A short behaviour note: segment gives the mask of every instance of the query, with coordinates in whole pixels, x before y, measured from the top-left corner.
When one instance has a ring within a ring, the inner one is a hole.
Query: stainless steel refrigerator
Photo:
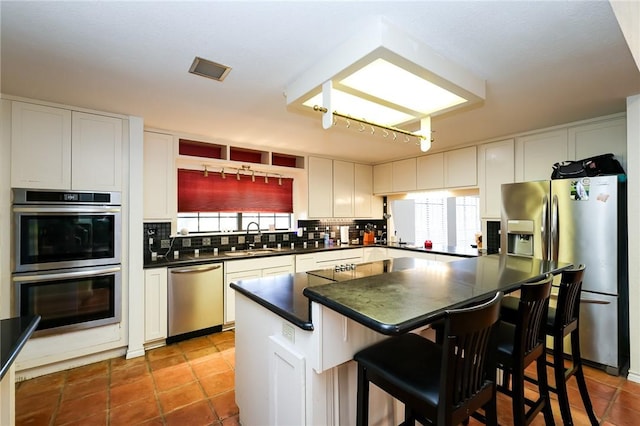
[[[626,179],[624,175],[604,176],[518,183],[502,185],[502,197],[500,251],[515,256],[527,256],[586,265],[580,309],[580,335],[582,358],[612,374],[621,374],[628,368],[629,348],[627,238]]]

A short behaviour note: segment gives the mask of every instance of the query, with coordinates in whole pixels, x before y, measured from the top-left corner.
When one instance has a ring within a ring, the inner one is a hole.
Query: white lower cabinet
[[[269,425],[306,425],[305,392],[305,356],[299,351],[284,342],[282,336],[270,336],[268,352],[269,361]]]
[[[167,335],[167,296],[168,292],[167,283],[167,268],[154,268],[145,270],[144,293],[144,316],[145,320],[144,329],[144,339],[145,343],[166,339]]]
[[[293,254],[286,256],[274,256],[251,259],[243,259],[224,262],[225,266],[224,307],[224,324],[227,325],[235,322],[235,292],[229,285],[234,282],[251,279],[260,278],[264,276],[271,276],[285,274],[294,273],[295,269],[295,262]]]

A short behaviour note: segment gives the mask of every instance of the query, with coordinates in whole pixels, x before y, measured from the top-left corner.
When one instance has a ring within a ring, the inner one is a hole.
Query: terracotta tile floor
[[[234,332],[227,331],[185,341],[148,351],[145,356],[128,360],[117,358],[39,377],[16,384],[16,425],[48,426],[53,425],[112,425],[178,425],[182,426],[219,425],[239,425],[238,408],[235,403],[234,384],[235,351]]]
[[[149,351],[146,356],[128,360],[117,358],[28,380],[16,385],[16,425],[91,425],[186,425],[190,426],[209,425],[239,425],[239,415],[234,393],[234,361],[235,349],[233,332],[224,332],[181,342]],[[640,385],[586,366],[585,373],[594,410],[602,425],[633,426],[640,424]],[[574,425],[589,425],[575,381],[571,379],[569,385]],[[512,425],[511,399],[498,393],[499,424]],[[562,424],[556,395],[552,394],[551,398],[556,424]],[[541,413],[532,425],[544,425],[544,419]],[[535,377],[535,370],[530,369],[531,375]],[[552,374],[548,375],[553,384]],[[472,420],[470,424],[479,424]]]

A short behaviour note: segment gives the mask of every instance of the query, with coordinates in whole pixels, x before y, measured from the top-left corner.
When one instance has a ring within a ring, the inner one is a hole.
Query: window
[[[479,216],[479,196],[452,196],[447,193],[434,192],[413,195],[415,214],[415,244],[420,245],[426,240],[431,240],[435,245],[456,246],[463,246],[475,244],[475,233],[479,232],[481,227]]]
[[[182,229],[186,228],[190,233],[205,232],[214,232],[241,231],[246,230],[247,226],[250,222],[257,222],[260,226],[260,230],[269,230],[272,224],[276,230],[287,230],[291,228],[292,215],[288,213],[239,213],[205,212],[195,213],[178,213],[177,222],[177,228]]]

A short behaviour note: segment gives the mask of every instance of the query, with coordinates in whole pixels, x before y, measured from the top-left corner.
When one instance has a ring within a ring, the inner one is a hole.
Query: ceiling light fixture
[[[371,127],[371,134],[375,135],[374,126],[383,129],[382,136],[386,138],[392,132],[395,140],[398,133],[416,137],[422,150],[429,149],[431,144],[431,117],[465,106],[481,102],[485,99],[485,81],[460,66],[445,58],[421,42],[401,31],[384,18],[379,17],[366,26],[362,32],[336,49],[324,60],[317,63],[286,88],[287,106],[304,111],[316,110],[323,113],[322,124],[324,129],[328,129],[336,123],[335,116],[344,118],[349,128],[352,120]],[[420,121],[421,129],[415,133],[400,129],[404,127],[414,127]]]
[[[196,56],[189,70],[190,73],[215,80],[220,82],[224,80],[231,70],[231,68],[227,66],[208,60]]]

